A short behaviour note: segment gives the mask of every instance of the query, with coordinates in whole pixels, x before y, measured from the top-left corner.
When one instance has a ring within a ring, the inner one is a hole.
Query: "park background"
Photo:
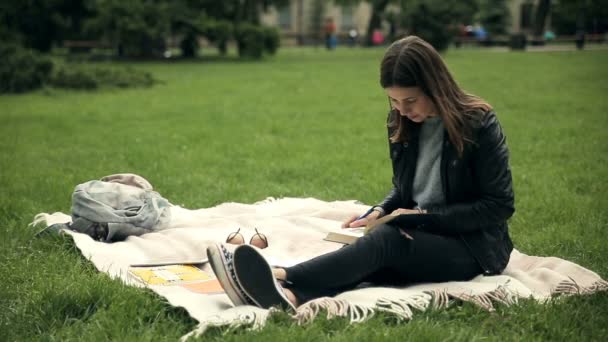
[[[385,123],[388,104],[378,81],[379,64],[388,41],[409,34],[418,34],[438,47],[462,88],[488,99],[497,112],[508,139],[516,198],[516,212],[509,225],[516,248],[527,254],[566,258],[608,278],[606,235],[608,224],[607,168],[608,56],[605,40],[606,1],[332,1],[184,1],[42,0],[6,2],[0,9],[0,199],[0,340],[176,340],[197,325],[183,310],[172,307],[150,291],[128,287],[97,272],[68,239],[59,237],[33,238],[36,228],[27,226],[38,212],[69,211],[74,185],[114,173],[131,172],[145,176],[172,203],[196,210],[227,202],[253,203],[268,197],[315,197],[326,201],[356,199],[372,205],[382,199],[391,185]],[[409,338],[419,340],[605,340],[608,335],[608,295],[604,293],[570,297],[543,304],[527,301],[489,313],[469,304],[456,305],[447,310],[419,313],[408,323],[381,314],[362,324],[349,325],[346,319],[320,319],[302,328],[283,315],[278,315],[260,332],[239,329],[213,329],[200,338],[204,340],[356,340]],[[350,24],[343,24],[345,13],[352,13],[351,25],[357,26],[357,40],[349,41]],[[372,39],[374,30],[380,30],[385,42],[375,44]],[[335,36],[334,44],[326,44],[327,32]],[[331,17],[336,30],[325,26]],[[486,36],[475,33],[481,26]]]

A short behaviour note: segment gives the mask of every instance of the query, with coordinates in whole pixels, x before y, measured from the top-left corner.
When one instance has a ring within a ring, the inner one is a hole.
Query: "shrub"
[[[42,57],[36,52],[24,49],[15,43],[0,43],[0,50],[0,73],[0,93],[20,93],[36,89],[46,84],[56,87],[74,89],[93,89],[101,87],[143,87],[152,85],[157,82],[150,73],[130,68],[119,68],[92,66],[84,64],[78,64],[74,63],[54,65],[49,59]]]
[[[261,58],[264,50],[265,36],[262,28],[251,24],[240,24],[237,28],[235,33],[239,56],[244,57],[249,57],[258,59]]]
[[[233,24],[227,21],[215,21],[207,25],[204,34],[210,41],[216,44],[221,54],[224,55],[227,53],[227,43],[233,35]]]
[[[82,64],[66,64],[60,66],[52,76],[49,82],[52,86],[61,88],[76,89],[83,89],[88,90],[103,87],[118,87],[122,88],[133,87],[144,87],[153,85],[156,81],[150,73],[130,68],[117,68],[93,66],[89,66]]]
[[[96,68],[95,73],[98,80],[102,86],[112,86],[124,88],[131,87],[146,87],[154,85],[157,82],[150,73],[140,70],[128,67],[129,68]]]
[[[278,49],[280,45],[280,35],[278,29],[273,27],[264,27],[262,28],[264,35],[264,49],[268,54],[274,55]]]
[[[51,61],[42,57],[33,51],[24,49],[15,44],[7,43],[2,43],[0,46],[0,60],[3,60],[0,64],[0,93],[19,93],[35,89],[41,87],[48,78],[52,70],[53,66]]]
[[[49,83],[54,87],[76,89],[93,89],[98,87],[98,83],[92,74],[81,69],[75,69],[63,67],[59,67],[51,78]]]
[[[188,32],[183,38],[180,43],[180,49],[182,53],[182,57],[193,58],[191,57],[196,57],[197,52],[199,49],[199,45],[197,37],[195,32]]]

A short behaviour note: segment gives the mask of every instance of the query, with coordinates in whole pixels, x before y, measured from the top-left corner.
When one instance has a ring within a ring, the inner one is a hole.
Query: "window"
[[[341,30],[343,31],[347,31],[353,28],[353,16],[354,10],[353,6],[349,5],[345,6],[342,6],[341,11]]]
[[[279,15],[278,17],[279,27],[284,30],[289,30],[292,28],[291,3],[279,8]]]

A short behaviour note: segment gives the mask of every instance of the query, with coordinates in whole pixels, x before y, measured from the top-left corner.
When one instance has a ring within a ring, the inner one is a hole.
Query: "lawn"
[[[55,237],[33,239],[34,229],[27,226],[37,212],[70,211],[71,192],[76,184],[114,173],[131,172],[145,176],[170,202],[193,209],[213,206],[226,201],[250,203],[269,197],[314,197],[326,200],[358,199],[371,204],[380,201],[391,186],[385,127],[387,101],[377,82],[382,50],[340,49],[332,53],[319,49],[282,49],[277,56],[259,62],[219,61],[144,63],[131,65],[151,72],[164,83],[145,89],[74,92],[47,89],[24,95],[0,96],[0,341],[65,340],[176,340],[197,325],[183,310],[173,308],[152,292],[125,286],[96,271],[78,252],[70,241]],[[608,147],[606,130],[608,123],[608,51],[534,53],[466,50],[447,52],[446,59],[461,86],[493,103],[508,137],[516,198],[516,212],[509,225],[516,248],[527,254],[563,257],[597,272],[608,280],[608,245],[605,240],[608,226]],[[300,328],[280,314],[260,332],[213,329],[200,339],[305,341],[333,339],[340,341],[383,339],[394,340],[606,340],[608,336],[608,292],[587,296],[566,298],[544,305],[525,300],[515,307],[501,307],[491,314],[468,304],[417,314],[411,322],[399,322],[386,315],[376,316],[364,324],[348,325],[344,319],[322,320]]]

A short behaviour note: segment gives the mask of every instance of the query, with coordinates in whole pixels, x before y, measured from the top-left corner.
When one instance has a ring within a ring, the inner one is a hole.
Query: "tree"
[[[43,52],[47,52],[52,48],[53,44],[73,36],[75,32],[82,32],[82,21],[92,14],[91,8],[92,0],[24,0],[20,1],[1,1],[0,6],[0,23],[13,39],[19,41],[23,46]]]
[[[558,34],[567,35],[573,35],[579,28],[590,33],[604,33],[608,32],[608,0],[561,0],[552,6],[551,11],[551,21],[553,26]]]
[[[290,1],[288,0],[225,0],[221,1],[213,0],[190,0],[198,3],[199,7],[203,8],[206,14],[211,18],[231,21],[235,24],[245,22],[258,25],[261,13],[270,9],[271,6],[278,8],[288,5]]]
[[[401,24],[409,33],[417,35],[431,44],[439,51],[447,49],[457,30],[458,25],[470,23],[477,11],[478,5],[476,0],[464,0],[456,2],[448,2],[440,0],[401,0]]]
[[[381,29],[382,20],[382,16],[386,8],[390,1],[391,0],[377,0],[373,1],[369,1],[372,6],[372,10],[369,23],[367,30],[366,37],[366,44],[371,47],[372,41],[373,32],[377,29]]]
[[[153,57],[162,56],[165,48],[164,43],[164,38],[169,31],[170,20],[169,15],[169,6],[163,1],[131,0],[127,1],[121,0],[96,0],[96,15],[86,23],[87,30],[108,41],[117,51],[119,56],[144,57]]]
[[[510,12],[506,0],[480,0],[479,13],[479,20],[484,29],[491,35],[496,35],[505,34],[507,26],[510,16]]]
[[[171,36],[177,35],[181,39],[179,45],[182,57],[191,58],[196,56],[200,48],[198,41],[198,35],[205,35],[207,28],[211,20],[206,14],[205,7],[207,5],[206,1],[189,0],[191,1],[182,0],[178,1],[171,1],[167,3],[167,13]]]
[[[173,9],[171,19],[173,32],[181,33],[184,37],[181,44],[182,48],[182,54],[186,56],[193,56],[197,42],[197,36],[202,35],[217,45],[221,54],[226,54],[228,41],[233,37],[240,43],[236,45],[242,48],[244,40],[250,43],[258,37],[260,32],[273,36],[268,30],[254,30],[248,25],[260,26],[260,17],[263,11],[267,11],[272,6],[285,6],[290,0],[226,0],[222,1],[212,0],[179,0],[172,3]],[[246,33],[247,37],[240,37]]]
[[[542,37],[545,28],[546,20],[551,8],[551,0],[540,0],[536,8],[535,18],[534,23],[534,28],[533,32],[534,36],[538,37]]]

